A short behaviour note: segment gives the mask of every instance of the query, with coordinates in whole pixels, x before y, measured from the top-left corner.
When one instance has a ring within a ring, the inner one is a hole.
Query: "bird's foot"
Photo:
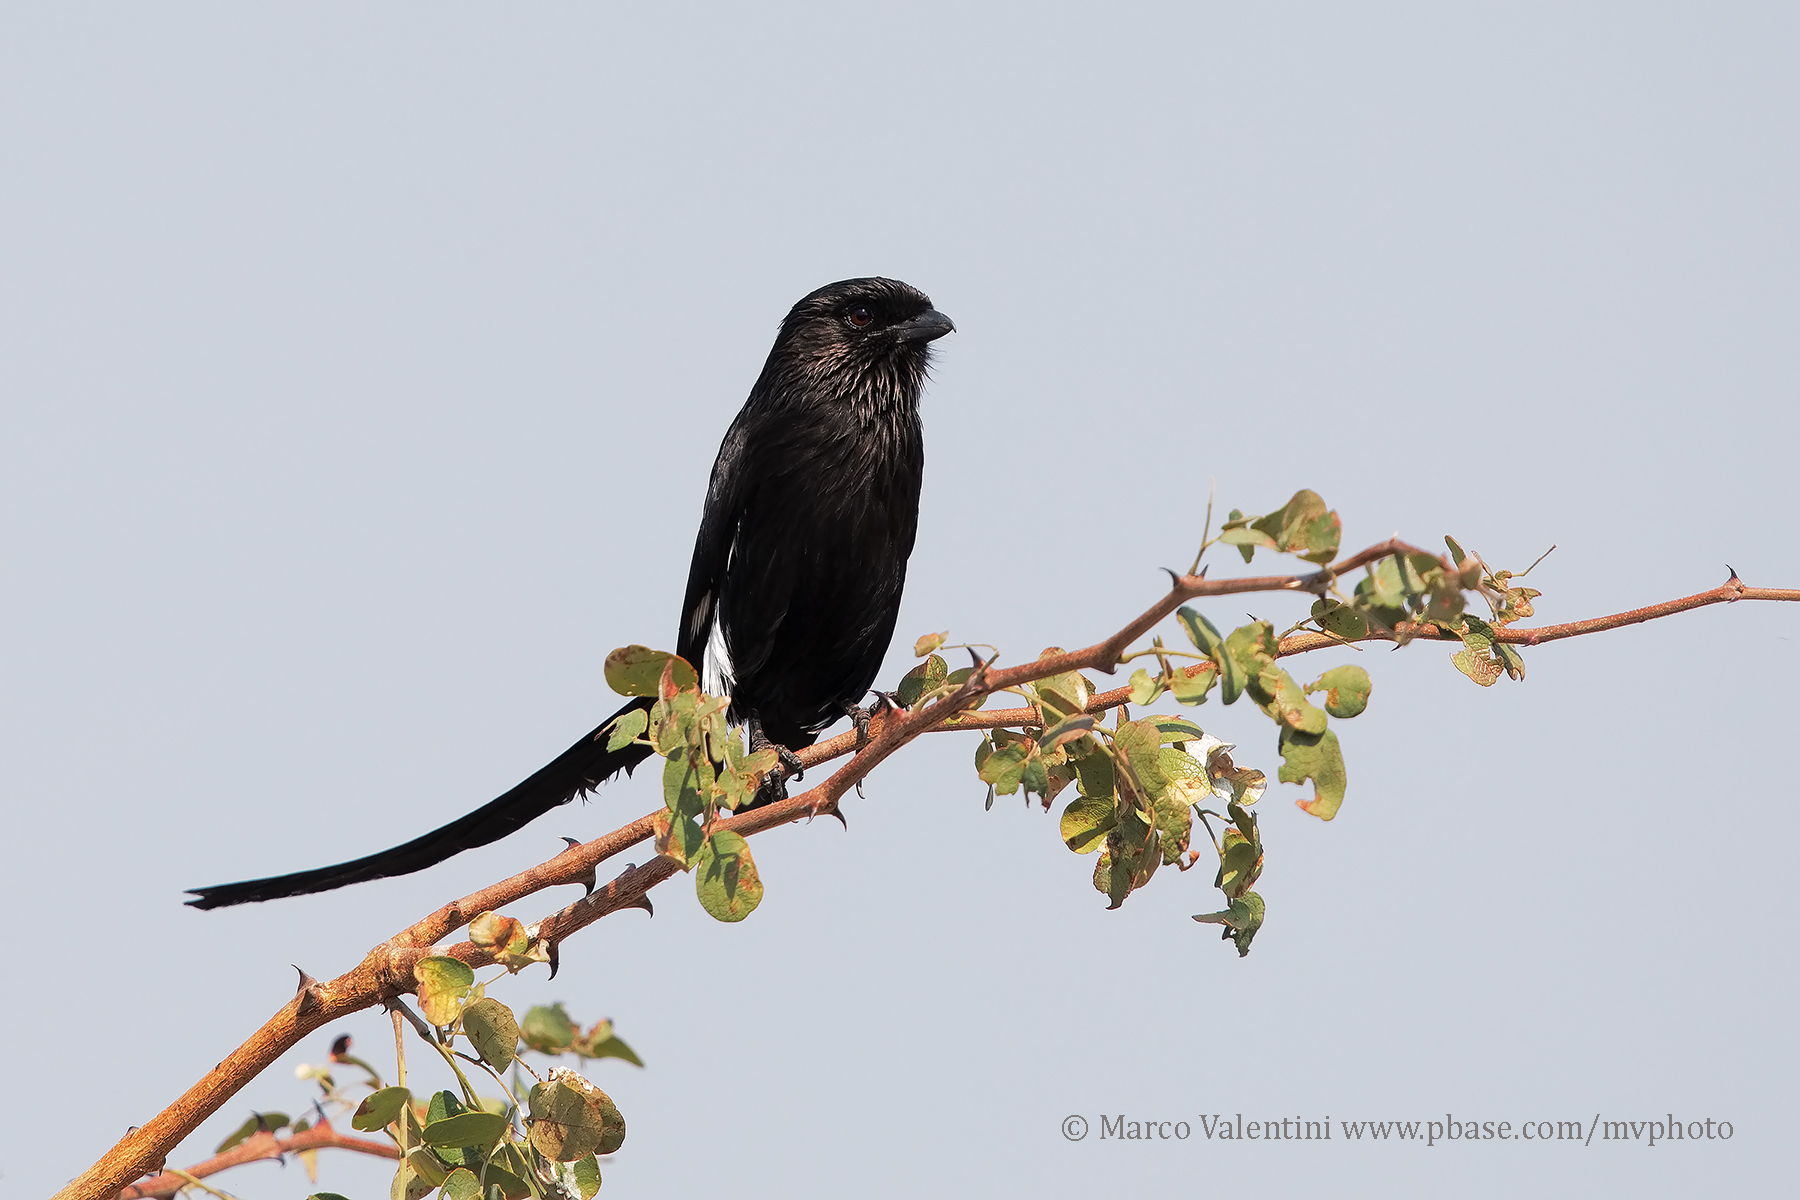
[[[785,777],[801,780],[804,775],[804,763],[796,753],[788,748],[777,744],[772,744],[772,748],[776,750],[779,763]]]
[[[855,749],[862,750],[870,741],[869,732],[872,719],[877,713],[886,713],[899,707],[897,700],[891,692],[871,691],[876,703],[867,707],[851,704],[845,706],[846,715],[852,720],[856,733]]]
[[[801,780],[804,775],[804,763],[794,751],[768,738],[758,721],[752,718],[749,724],[751,754],[765,749],[772,750],[777,754],[777,766],[765,774],[751,806],[757,807],[787,799],[787,779]]]
[[[762,728],[761,722],[753,716],[749,720],[749,750],[753,754],[765,749],[775,750],[783,778],[803,779],[804,774],[804,763],[793,750],[769,738]]]

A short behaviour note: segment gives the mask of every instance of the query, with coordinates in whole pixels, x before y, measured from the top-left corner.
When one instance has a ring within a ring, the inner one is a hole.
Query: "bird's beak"
[[[947,316],[934,309],[929,309],[920,315],[891,327],[890,332],[898,341],[930,341],[954,331],[954,324]]]

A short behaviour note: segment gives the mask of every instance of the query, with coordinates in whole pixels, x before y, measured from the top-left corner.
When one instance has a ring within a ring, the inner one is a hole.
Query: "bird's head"
[[[816,290],[797,302],[784,320],[770,360],[788,378],[800,377],[813,387],[826,386],[832,389],[875,386],[877,391],[916,401],[929,362],[930,342],[955,330],[950,318],[934,309],[928,296],[904,282],[878,277],[839,281]]]

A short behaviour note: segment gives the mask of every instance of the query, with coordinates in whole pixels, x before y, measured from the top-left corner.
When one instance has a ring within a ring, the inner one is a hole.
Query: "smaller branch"
[[[1727,583],[1702,593],[1611,615],[1550,626],[1495,628],[1496,640],[1507,644],[1534,646],[1558,640],[1632,625],[1719,603],[1731,603],[1743,599],[1800,602],[1800,589],[1747,588],[1735,575]],[[1431,624],[1403,622],[1390,632],[1372,631],[1363,637],[1347,638],[1313,633],[1297,634],[1280,641],[1277,656],[1286,656],[1351,642],[1370,641],[1434,640],[1460,642],[1459,636]]]
[[[278,1138],[270,1131],[261,1131],[235,1146],[182,1172],[168,1171],[127,1187],[119,1194],[120,1200],[137,1200],[149,1197],[172,1197],[183,1188],[192,1186],[192,1178],[203,1178],[245,1163],[281,1158],[286,1154],[327,1148],[342,1149],[389,1159],[398,1159],[399,1152],[392,1144],[341,1134],[324,1119],[318,1125],[285,1138]]]

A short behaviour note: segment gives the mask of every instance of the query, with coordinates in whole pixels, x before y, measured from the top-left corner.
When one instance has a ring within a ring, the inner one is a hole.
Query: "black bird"
[[[725,435],[713,468],[681,613],[676,651],[702,671],[705,691],[731,697],[730,718],[750,727],[752,746],[772,744],[783,751],[784,771],[793,767],[791,751],[810,745],[825,726],[856,708],[871,686],[892,637],[915,533],[923,468],[923,440],[917,409],[933,341],[955,327],[920,291],[898,281],[871,277],[834,283],[805,296],[789,312],[750,395]],[[491,843],[642,761],[650,751],[638,745],[607,752],[605,732],[617,716],[652,702],[635,700],[519,785],[470,814],[400,846],[342,864],[276,877],[192,889],[191,906],[206,909],[312,893],[422,870],[467,849]]]

